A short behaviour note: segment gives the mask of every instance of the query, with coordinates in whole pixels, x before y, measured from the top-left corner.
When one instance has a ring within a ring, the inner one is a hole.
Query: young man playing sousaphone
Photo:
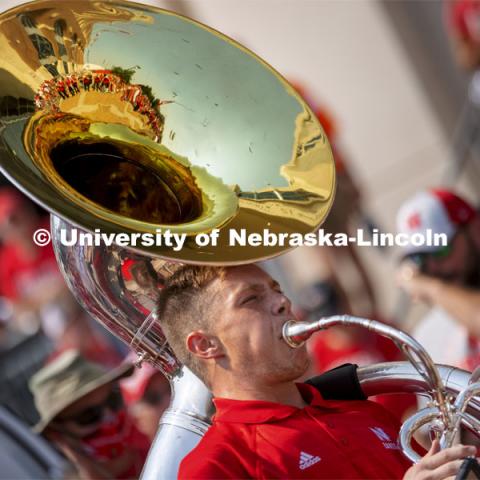
[[[459,445],[440,451],[437,441],[415,467],[404,457],[396,442],[399,426],[396,420],[379,405],[365,400],[351,401],[328,401],[312,386],[294,382],[306,372],[309,362],[306,347],[291,349],[282,338],[282,326],[288,320],[294,319],[290,303],[274,280],[259,268],[253,265],[231,267],[183,266],[170,278],[160,295],[158,314],[168,340],[180,359],[200,377],[213,392],[216,411],[212,426],[195,449],[181,462],[179,478],[219,479],[230,478],[366,478],[443,479],[456,475],[464,457],[476,454],[475,447]]]

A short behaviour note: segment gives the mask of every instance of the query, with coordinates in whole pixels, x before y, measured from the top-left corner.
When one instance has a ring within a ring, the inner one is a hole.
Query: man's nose
[[[290,301],[285,295],[281,294],[277,294],[275,300],[273,301],[272,308],[272,313],[276,315],[280,315],[282,314],[289,313],[291,309],[291,305]]]

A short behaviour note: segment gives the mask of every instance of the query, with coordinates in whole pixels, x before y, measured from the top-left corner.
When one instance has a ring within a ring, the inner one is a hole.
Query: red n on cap
[[[467,224],[475,217],[476,213],[472,206],[460,197],[450,191],[441,189],[431,189],[416,194],[402,205],[397,215],[397,228],[398,232],[410,236],[418,234],[428,237],[428,232],[435,234],[444,234],[449,241],[454,235],[460,226]],[[405,255],[438,250],[439,246],[435,245],[415,245],[411,244],[403,248]]]

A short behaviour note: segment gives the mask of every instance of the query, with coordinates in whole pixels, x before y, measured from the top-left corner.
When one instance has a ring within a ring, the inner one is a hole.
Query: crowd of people
[[[33,232],[39,228],[49,228],[49,217],[22,194],[11,186],[2,186],[0,190],[0,271],[0,353],[3,358],[17,359],[17,351],[22,351],[22,365],[12,365],[10,376],[7,361],[0,374],[1,404],[12,409],[36,432],[48,440],[71,461],[78,478],[86,479],[111,478],[138,478],[142,469],[161,416],[170,403],[170,385],[166,377],[157,369],[147,364],[134,368],[135,355],[130,354],[128,348],[88,315],[73,298],[59,270],[52,246],[39,247],[32,241]],[[21,415],[27,410],[34,410],[35,414]],[[22,394],[29,388],[31,396]]]
[[[311,320],[324,316],[358,313],[357,298],[362,298],[361,315],[391,324],[388,313],[381,311],[371,274],[356,247],[303,247],[263,264],[231,267],[185,266],[176,270],[158,292],[158,319],[175,354],[212,390],[215,408],[212,426],[195,449],[180,463],[180,478],[368,478],[443,479],[456,475],[465,457],[476,455],[478,442],[462,431],[463,443],[440,452],[438,442],[419,437],[415,448],[423,458],[414,466],[402,454],[396,442],[401,421],[418,408],[418,399],[412,393],[350,400],[326,400],[312,384],[298,383],[346,363],[362,365],[403,359],[395,344],[365,329],[338,327],[311,338],[304,348],[292,349],[281,339],[281,326],[290,319]],[[49,227],[49,217],[6,181],[0,188],[0,355],[13,358],[17,349],[29,349],[14,383],[7,369],[0,369],[0,405],[8,408],[23,402],[23,408],[13,409],[20,419],[54,446],[71,463],[74,479],[126,479],[139,478],[161,417],[171,400],[170,382],[159,369],[145,363],[138,369],[135,354],[88,315],[73,298],[59,270],[52,246],[39,247],[31,240],[34,230]],[[451,188],[426,184],[425,189],[404,200],[397,213],[397,232],[407,234],[446,234],[447,246],[411,246],[402,249],[396,278],[390,279],[393,288],[399,287],[415,302],[423,302],[431,309],[411,332],[438,362],[473,371],[480,366],[480,214],[477,207]],[[333,233],[348,233],[361,226],[370,231],[376,226],[362,201],[364,193],[350,170],[334,117],[324,108],[313,108],[328,135],[336,161],[337,189],[335,202],[323,229]],[[114,92],[120,87],[134,107],[142,113],[153,107],[137,85],[126,86],[110,72],[85,72],[79,77],[72,75],[43,83],[36,106],[68,99],[83,91]],[[475,71],[480,67],[480,1],[460,0],[451,3],[449,31],[459,65]],[[340,279],[346,263],[358,281],[352,292]],[[444,329],[449,344],[440,344],[432,332]],[[308,93],[299,85],[294,86],[308,101]],[[42,337],[41,352],[38,341],[27,340]],[[27,409],[35,414],[22,416]]]
[[[61,111],[60,102],[76,96],[83,92],[93,91],[103,93],[114,93],[119,95],[120,100],[128,102],[134,110],[145,116],[145,120],[157,135],[161,138],[162,124],[161,115],[159,110],[161,103],[169,103],[169,101],[152,100],[154,104],[145,93],[143,85],[133,84],[124,80],[117,70],[86,70],[78,74],[70,74],[63,77],[59,76],[43,82],[34,98],[36,108],[57,113]]]

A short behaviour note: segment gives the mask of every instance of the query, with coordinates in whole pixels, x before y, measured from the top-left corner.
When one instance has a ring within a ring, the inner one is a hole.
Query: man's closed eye
[[[241,301],[240,305],[245,305],[251,303],[252,303],[258,299],[258,295],[254,294],[253,294],[246,297]]]

